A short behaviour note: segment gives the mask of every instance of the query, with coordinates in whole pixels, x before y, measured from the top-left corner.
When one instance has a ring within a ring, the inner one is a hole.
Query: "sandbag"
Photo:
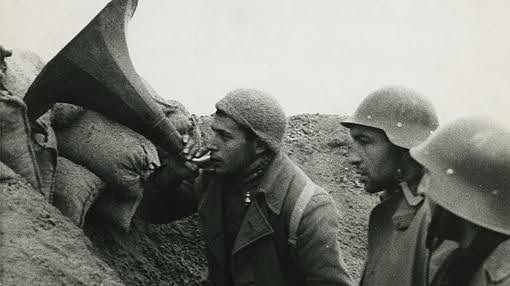
[[[30,51],[18,49],[14,49],[11,56],[6,58],[5,59],[7,69],[2,83],[5,87],[8,90],[15,96],[23,98],[26,92],[34,80],[44,67],[45,63],[38,55]]]
[[[48,202],[52,202],[52,197],[57,153],[56,138],[50,126],[46,125],[43,118],[35,122],[29,122],[26,113],[26,106],[20,97],[12,96],[8,91],[0,91],[0,160],[8,166],[15,172],[22,176],[37,190],[45,197]]]
[[[154,99],[158,104],[161,108],[166,117],[167,117],[181,135],[188,134],[193,136],[195,140],[201,141],[200,134],[201,133],[196,118],[190,114],[180,102],[174,100],[168,99],[164,99],[159,96],[148,83],[144,81],[148,89],[151,90]],[[167,151],[160,147],[156,146],[158,153],[159,158],[161,162],[167,159],[169,155]]]
[[[101,192],[105,191],[106,183],[93,173],[84,167],[77,164],[63,157],[58,157],[58,161],[55,181],[54,206],[58,209],[76,225],[82,227],[84,223],[86,215],[90,207]]]
[[[0,90],[0,161],[12,169],[16,173],[22,176],[37,190],[41,191],[41,176],[38,165],[36,155],[31,137],[31,128],[26,113],[26,106],[21,98],[12,95],[6,91]]]
[[[144,78],[140,78],[148,90],[152,97],[160,107],[167,118],[169,118],[172,124],[176,128],[179,133],[184,134],[189,127],[191,127],[188,119],[190,114],[186,109],[183,104],[175,100],[169,99],[165,99],[159,96],[159,94]]]
[[[165,115],[182,135],[191,128],[191,123],[189,120],[190,115],[181,103],[177,101],[162,99],[161,97],[154,95],[155,100],[161,108]],[[86,110],[84,107],[66,103],[56,103],[51,110],[50,121],[53,128],[58,130],[68,127],[82,115]]]
[[[71,125],[75,121],[85,112],[85,108],[71,104],[65,103],[56,103],[50,111],[50,118],[51,126],[56,130],[62,129],[67,127]]]
[[[41,192],[46,197],[48,202],[53,203],[53,197],[55,182],[55,177],[56,173],[58,152],[56,136],[52,128],[49,124],[48,117],[43,116],[34,122],[30,122],[32,133],[32,141],[41,177]]]
[[[73,123],[69,127],[56,132],[60,152],[62,156],[87,168],[107,183],[108,187],[98,199],[94,206],[97,211],[102,214],[116,226],[125,231],[129,230],[130,222],[143,195],[144,180],[160,163],[155,146],[145,137],[120,124],[112,121],[98,113],[87,110]]]

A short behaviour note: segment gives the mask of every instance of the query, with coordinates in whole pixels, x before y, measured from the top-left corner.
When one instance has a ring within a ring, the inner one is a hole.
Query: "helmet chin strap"
[[[417,194],[411,190],[407,182],[404,181],[399,184],[402,190],[402,192],[406,200],[410,206],[416,206],[420,204],[423,201],[424,197],[423,195],[419,194]]]
[[[402,155],[401,160],[400,167],[396,169],[395,179],[397,183],[400,187],[404,187],[408,190],[414,195],[417,195],[417,190],[420,183],[425,174],[425,170],[422,165],[415,161],[410,155],[408,150],[405,150],[405,153]]]

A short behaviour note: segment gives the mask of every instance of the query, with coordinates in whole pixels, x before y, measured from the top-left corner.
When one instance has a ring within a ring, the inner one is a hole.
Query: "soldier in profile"
[[[190,151],[185,162],[175,158],[157,170],[151,177],[142,202],[141,213],[146,220],[156,223],[165,223],[191,214],[198,211],[208,260],[208,278],[203,284],[220,286],[239,285],[289,286],[310,285],[351,285],[351,279],[345,269],[337,236],[339,229],[336,206],[331,196],[311,181],[282,151],[282,141],[286,127],[286,116],[277,101],[272,97],[258,90],[241,89],[230,92],[218,102],[211,126],[213,134],[208,146],[213,172],[196,172],[198,161],[193,159],[194,151]]]
[[[369,220],[368,243],[368,253],[361,281],[362,286],[384,286],[388,285],[411,286],[427,286],[427,272],[429,253],[426,247],[426,235],[431,215],[428,205],[419,187],[424,179],[425,169],[409,155],[409,149],[423,142],[438,126],[438,119],[431,103],[415,91],[401,87],[388,87],[377,90],[364,99],[353,115],[341,124],[350,129],[350,134],[353,140],[353,162],[358,168],[367,193],[381,193],[381,202],[372,210]]]

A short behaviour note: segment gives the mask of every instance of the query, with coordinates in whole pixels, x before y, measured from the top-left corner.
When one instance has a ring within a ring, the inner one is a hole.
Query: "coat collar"
[[[264,196],[265,200],[261,200],[255,199],[248,208],[246,215],[241,225],[240,230],[235,240],[233,248],[233,254],[261,238],[273,233],[274,231],[267,219],[267,209],[278,215],[281,211],[283,203],[290,185],[294,179],[296,172],[303,172],[295,166],[285,154],[278,152],[261,179],[259,186],[254,197]],[[259,205],[264,202],[267,206]]]
[[[290,184],[294,178],[295,171],[301,172],[290,160],[283,152],[276,153],[276,155],[263,176],[256,195],[263,194],[268,207],[275,214],[280,214],[282,206]]]
[[[484,264],[484,268],[487,272],[492,282],[498,283],[510,277],[510,263],[507,262],[510,256],[510,239],[508,239],[501,243],[492,253]]]
[[[392,220],[395,227],[399,230],[405,230],[409,227],[422,203],[423,205],[424,197],[422,193],[421,193],[426,186],[425,185],[428,181],[428,176],[424,176],[421,180],[418,189],[417,194],[413,193],[406,182],[401,183],[400,186],[401,191],[393,195],[396,196],[402,196],[403,198],[400,203],[393,216],[392,215]]]
[[[267,208],[276,214],[280,214],[283,203],[289,187],[294,178],[295,172],[301,172],[290,160],[284,153],[278,152],[262,177],[254,197],[264,196],[265,200],[261,200],[254,199],[248,208],[246,215],[241,225],[240,230],[234,242],[233,253],[235,253],[259,239],[274,232],[266,217],[264,210],[266,206],[260,205],[260,202],[265,201]],[[201,220],[203,236],[208,248],[222,266],[224,266],[226,255],[226,249],[224,243],[223,221],[222,212],[223,205],[222,198],[222,185],[217,181],[211,180],[206,192],[205,196],[200,205],[198,212]]]

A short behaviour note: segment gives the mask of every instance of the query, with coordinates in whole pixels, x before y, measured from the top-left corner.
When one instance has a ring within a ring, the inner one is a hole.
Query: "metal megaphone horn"
[[[160,107],[153,98],[153,91],[147,87],[142,78],[136,73],[129,55],[126,39],[126,27],[137,6],[137,0],[113,0],[47,64],[31,85],[24,98],[27,108],[27,113],[30,119],[35,120],[47,111],[55,102],[63,102],[78,105],[101,113],[141,134],[170,153],[179,154],[183,146],[180,134],[165,116]]]

